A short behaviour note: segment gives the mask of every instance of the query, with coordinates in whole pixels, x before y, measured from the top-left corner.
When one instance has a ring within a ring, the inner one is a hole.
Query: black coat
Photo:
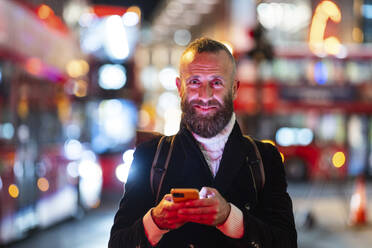
[[[295,228],[291,199],[288,194],[283,164],[279,153],[274,146],[266,143],[257,142],[263,160],[266,179],[265,184],[257,199],[250,170],[245,162],[247,154],[245,150],[245,139],[242,135],[238,124],[236,123],[229,137],[225,147],[218,172],[214,178],[193,136],[185,127],[181,128],[175,139],[174,148],[167,173],[164,179],[160,197],[170,192],[170,188],[196,188],[200,190],[203,186],[215,187],[225,199],[239,208],[243,213],[245,231],[242,239],[235,239],[227,237],[215,227],[192,223],[187,223],[180,228],[169,232],[164,235],[157,246],[162,247],[258,247],[268,248],[275,247],[288,248],[297,247],[297,236]],[[120,208],[116,214],[110,237],[109,248],[138,247],[151,247],[146,237],[142,220],[147,211],[154,205],[154,198],[150,185],[150,175],[151,165],[159,138],[157,138],[138,146],[135,152],[124,196],[120,203]]]

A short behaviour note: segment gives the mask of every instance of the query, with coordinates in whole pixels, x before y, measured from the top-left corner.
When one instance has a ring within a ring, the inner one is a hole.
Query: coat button
[[[259,248],[260,247],[258,243],[254,242],[251,242],[251,245],[255,248]]]
[[[249,203],[247,203],[243,206],[249,211],[250,210],[250,206]]]

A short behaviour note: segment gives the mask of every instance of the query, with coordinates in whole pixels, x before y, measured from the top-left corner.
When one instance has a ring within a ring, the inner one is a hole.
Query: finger
[[[164,218],[168,220],[177,219],[178,217],[178,212],[176,211],[166,211],[165,215],[164,213]]]
[[[216,206],[209,206],[209,207],[191,208],[187,208],[179,209],[177,212],[177,214],[182,216],[189,215],[201,215],[216,214],[218,211]]]
[[[218,199],[216,198],[204,198],[206,199],[201,199],[189,201],[185,202],[185,205],[183,205],[187,208],[200,207],[206,207],[216,205],[218,204]]]
[[[178,203],[170,202],[166,200],[164,201],[165,202],[161,201],[165,204],[162,206],[164,210],[169,211],[176,211],[181,208],[184,208],[185,206],[185,204],[183,203]]]
[[[184,217],[184,221],[187,222],[192,222],[196,223],[212,225],[215,221],[216,220],[216,216],[214,215],[193,215],[195,216],[190,216]]]
[[[184,224],[186,222],[184,218],[178,217],[176,218],[166,220],[167,225],[175,225]]]

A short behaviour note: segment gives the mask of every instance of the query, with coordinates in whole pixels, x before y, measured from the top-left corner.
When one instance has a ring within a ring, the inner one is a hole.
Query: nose
[[[202,99],[208,100],[209,99],[213,96],[213,90],[211,86],[207,83],[205,84],[203,84],[203,86],[199,88],[199,98]]]

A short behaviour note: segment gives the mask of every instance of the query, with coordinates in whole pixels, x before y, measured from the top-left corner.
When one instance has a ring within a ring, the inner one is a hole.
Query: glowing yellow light
[[[338,168],[342,167],[345,163],[346,159],[345,154],[342,152],[337,152],[333,155],[332,160],[332,162],[334,166],[334,167]]]
[[[225,45],[232,55],[233,54],[233,50],[234,52],[233,47],[231,43],[227,41],[226,41],[221,42]]]
[[[264,143],[268,143],[274,145],[272,146],[276,146],[275,142],[271,140],[260,140]]]
[[[14,184],[11,184],[8,189],[9,195],[13,198],[17,198],[19,195],[19,191],[18,187]]]
[[[336,37],[330,37],[324,41],[324,35],[328,19],[332,20],[333,22],[338,23],[341,21],[341,12],[339,8],[336,4],[331,1],[323,1],[319,3],[315,10],[314,16],[313,16],[310,28],[309,37],[309,47],[312,52],[319,55],[325,53],[333,54],[337,54],[340,50],[340,43],[337,39],[338,43],[337,45],[335,41]],[[328,41],[326,40],[331,39]]]
[[[336,4],[334,2],[330,1],[324,1],[319,4],[319,11],[321,11],[327,15],[331,20],[337,23],[341,21],[341,14],[340,10]]]
[[[66,66],[66,70],[69,76],[75,78],[85,75],[89,72],[89,64],[84,60],[70,60]]]
[[[77,80],[74,85],[74,87],[73,91],[75,96],[80,97],[85,97],[87,94],[88,87],[88,83],[86,81],[82,80]]]
[[[37,185],[40,190],[44,192],[46,192],[49,188],[49,183],[47,179],[43,177],[41,179],[40,177],[37,181]]]
[[[328,38],[324,40],[324,50],[329,54],[335,55],[339,53],[341,49],[341,44],[339,40],[335,37],[331,36],[333,37],[328,37]]]
[[[46,19],[53,14],[54,14],[53,10],[48,6],[44,4],[42,4],[39,8],[37,12],[38,15],[40,19]]]
[[[84,75],[88,73],[89,71],[89,65],[87,61],[81,59],[80,61],[79,59],[80,66],[82,71],[82,75]]]

